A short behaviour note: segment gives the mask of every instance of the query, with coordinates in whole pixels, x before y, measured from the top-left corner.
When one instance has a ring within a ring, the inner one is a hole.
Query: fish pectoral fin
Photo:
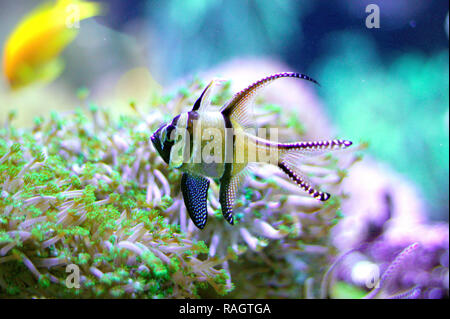
[[[63,72],[65,65],[63,59],[54,59],[40,66],[30,66],[24,63],[19,67],[17,69],[15,77],[10,82],[12,88],[17,89],[29,84],[33,82],[40,82],[47,83],[51,82],[59,76]]]
[[[214,79],[210,81],[210,82],[205,88],[200,96],[194,104],[192,111],[204,112],[210,104],[211,102],[211,98],[214,87],[219,84],[225,81],[225,80],[217,78]]]
[[[219,201],[221,205],[222,213],[225,219],[232,225],[234,225],[233,210],[234,203],[238,189],[245,175],[246,174],[240,173],[238,175],[232,176],[225,176],[221,178],[220,183]]]
[[[207,194],[210,182],[208,179],[201,176],[198,176],[187,173],[183,173],[181,181],[181,188],[185,204],[190,217],[193,222],[198,228],[202,229],[205,227],[207,220]]]
[[[44,65],[38,70],[38,74],[37,74],[40,79],[41,80],[45,82],[51,82],[58,77],[59,77],[65,68],[65,64],[63,60],[61,58],[57,58],[52,60]]]

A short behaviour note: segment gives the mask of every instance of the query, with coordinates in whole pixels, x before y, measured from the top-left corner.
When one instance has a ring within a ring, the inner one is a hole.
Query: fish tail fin
[[[278,167],[303,190],[311,196],[324,202],[330,198],[330,194],[316,190],[308,180],[301,172],[299,167],[302,159],[306,156],[310,156],[319,155],[331,151],[344,149],[352,145],[352,141],[342,140],[327,140],[323,141],[302,142],[292,143],[279,143],[278,146],[279,156]]]
[[[278,163],[278,167],[293,181],[304,191],[311,196],[321,201],[327,201],[330,197],[330,193],[323,192],[316,190],[306,178],[294,167],[290,165],[285,161],[281,161]]]
[[[104,12],[105,6],[98,2],[85,1],[83,0],[78,2],[80,2],[80,19],[84,19],[100,15]]]
[[[58,6],[65,9],[68,14],[70,11],[67,6],[76,6],[72,8],[77,11],[71,13],[76,14],[78,19],[81,20],[100,15],[104,10],[104,5],[98,2],[81,0],[58,0]]]
[[[320,155],[327,152],[332,151],[344,149],[351,146],[353,144],[351,141],[339,139],[333,140],[310,141],[306,142],[286,143],[279,143],[277,148],[281,151],[281,155],[291,153],[296,153],[299,155],[306,155],[313,156]]]

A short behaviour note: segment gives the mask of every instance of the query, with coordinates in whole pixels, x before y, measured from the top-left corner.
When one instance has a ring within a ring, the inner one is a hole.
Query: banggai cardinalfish
[[[314,79],[302,74],[290,72],[271,75],[260,80],[234,95],[220,110],[215,110],[210,107],[210,100],[211,92],[218,80],[214,80],[209,83],[193,106],[191,111],[179,114],[169,123],[163,125],[152,135],[151,140],[158,153],[169,166],[182,170],[181,188],[185,204],[190,217],[195,225],[202,230],[205,226],[207,219],[207,194],[210,182],[208,178],[220,180],[220,190],[219,199],[224,218],[233,226],[233,208],[234,202],[239,185],[248,170],[250,164],[254,162],[263,162],[276,165],[304,191],[313,197],[321,201],[329,200],[330,195],[315,189],[303,176],[298,167],[302,156],[320,154],[330,150],[346,148],[353,144],[349,140],[333,140],[287,143],[280,143],[261,138],[249,132],[252,125],[252,117],[250,113],[250,105],[256,93],[266,85],[280,78],[297,78],[317,83]],[[214,157],[210,154],[214,149]]]

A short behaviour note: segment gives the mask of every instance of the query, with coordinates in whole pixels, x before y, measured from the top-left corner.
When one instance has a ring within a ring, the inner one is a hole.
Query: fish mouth
[[[153,145],[158,152],[159,153],[161,153],[162,149],[162,147],[160,139],[158,137],[159,133],[161,129],[160,127],[158,130],[154,132],[150,139]]]
[[[158,154],[160,155],[167,164],[169,164],[170,158],[170,149],[164,149],[163,151],[163,146],[160,135],[160,131],[162,130],[165,125],[163,125],[157,130],[156,130],[150,138],[151,141]]]
[[[158,132],[153,133],[151,137],[150,138],[150,139],[154,146],[155,144],[157,139],[156,138],[156,134]]]

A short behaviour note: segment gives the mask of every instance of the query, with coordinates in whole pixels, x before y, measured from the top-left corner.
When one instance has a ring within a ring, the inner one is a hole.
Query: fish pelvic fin
[[[210,182],[208,179],[201,176],[198,176],[187,173],[183,173],[181,181],[181,189],[183,196],[186,208],[192,221],[199,229],[203,229],[206,225],[208,213],[207,212],[207,194]]]
[[[223,115],[228,117],[235,122],[246,128],[254,126],[254,120],[252,112],[252,104],[257,93],[263,88],[274,81],[281,78],[297,78],[309,81],[314,83],[319,84],[317,81],[306,75],[294,72],[284,72],[282,73],[277,73],[266,77],[252,84],[245,89],[236,94],[222,107],[221,111]]]

